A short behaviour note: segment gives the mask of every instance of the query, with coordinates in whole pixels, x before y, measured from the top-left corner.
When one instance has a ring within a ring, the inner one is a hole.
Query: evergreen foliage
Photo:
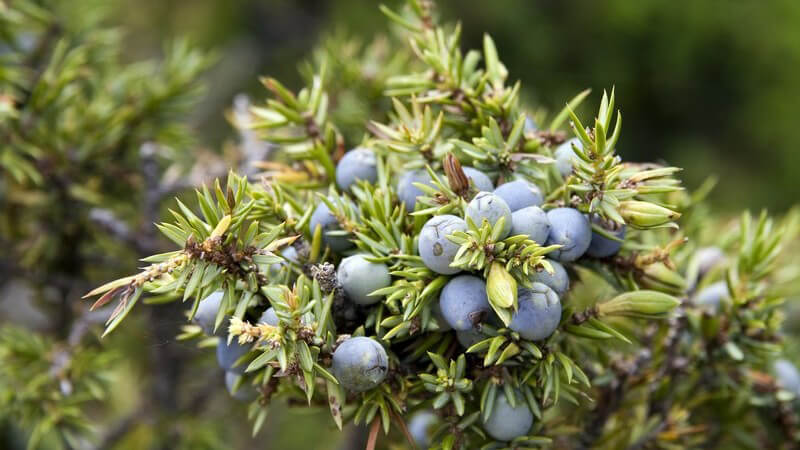
[[[350,421],[370,427],[368,447],[375,448],[380,432],[415,443],[405,423],[415,414],[435,411],[427,441],[435,448],[524,448],[541,446],[609,448],[762,447],[797,442],[796,393],[769,375],[773,361],[783,353],[781,303],[796,288],[797,268],[786,249],[800,230],[800,216],[794,212],[781,219],[746,213],[713,236],[705,229],[716,222],[703,203],[709,185],[689,194],[678,182],[678,167],[624,161],[618,152],[622,122],[613,91],[603,94],[594,120],[580,119],[575,111],[590,95],[582,91],[551,117],[535,116],[544,129],[529,125],[530,112],[520,102],[521,83],[512,83],[490,36],[485,36],[482,50],[462,51],[460,26],[441,22],[431,0],[409,0],[401,11],[380,7],[392,23],[394,35],[358,52],[333,40],[302,68],[308,83],[296,93],[271,77],[262,79],[270,97],[236,122],[272,145],[270,160],[255,164],[265,171],[253,178],[232,171],[223,179],[198,188],[190,206],[178,199],[158,228],[178,249],[145,257],[144,269],[91,290],[95,309],[113,305],[104,334],[117,330],[143,297],[154,303],[185,302],[189,321],[194,319],[203,299],[222,293],[213,326],[218,348],[235,353],[233,367],[258,395],[247,407],[256,434],[263,425],[271,404],[280,398],[327,409],[338,428]],[[9,83],[3,127],[12,138],[3,151],[14,188],[54,194],[52,174],[35,166],[42,160],[64,161],[63,170],[88,170],[104,158],[133,157],[141,141],[158,141],[160,148],[185,144],[172,119],[196,93],[192,80],[207,65],[207,58],[179,44],[159,72],[133,67],[124,79],[137,101],[150,98],[126,115],[127,97],[104,98],[114,89],[72,88],[119,112],[92,122],[91,105],[37,106],[35,84]],[[538,272],[555,273],[549,258],[558,259],[571,243],[536,242],[527,235],[508,235],[510,216],[474,223],[472,209],[489,207],[471,203],[481,190],[470,169],[486,174],[496,186],[519,178],[540,188],[545,212],[568,207],[587,223],[559,223],[560,227],[591,226],[591,234],[622,243],[619,253],[598,259],[585,254],[561,260],[570,276],[569,291],[563,295],[536,281]],[[428,219],[446,214],[465,218],[466,227],[445,237],[458,248],[450,264],[456,275],[433,271],[420,256],[420,234]],[[472,327],[453,332],[440,294],[460,273],[485,283],[486,309],[466,312]],[[392,283],[369,294],[377,303],[351,301],[336,274],[343,259],[356,253],[370,263],[358,267],[388,267]],[[355,147],[374,153],[377,177],[337,188],[337,163]],[[72,107],[76,122],[58,121],[41,139],[56,130],[65,143],[61,151],[39,144],[22,121],[68,118]],[[412,212],[398,195],[398,181],[411,170],[426,170],[432,182],[413,184],[421,193]],[[544,301],[551,309],[557,299],[562,313],[556,327],[534,342],[531,337]],[[337,364],[337,349],[356,346],[373,349],[381,377],[343,355]],[[13,331],[0,341],[0,353],[20,361],[47,343],[18,345]],[[573,134],[569,173],[559,171],[555,150]],[[199,324],[187,324],[179,338],[206,346],[210,341]],[[704,287],[723,281],[728,293],[709,303],[697,300]],[[20,415],[51,426],[46,416],[11,398]],[[58,423],[61,436],[69,441],[81,422],[71,417]],[[350,96],[357,96],[370,121],[352,120]],[[710,263],[701,259],[700,247],[718,245],[723,256]],[[102,397],[92,378],[82,378],[77,389]],[[24,221],[47,221],[51,212],[30,208]],[[78,195],[70,211],[86,211],[92,199]],[[0,379],[20,376],[19,364],[0,369]],[[96,142],[82,135],[99,125],[107,130]],[[628,228],[622,239],[602,226],[605,222]],[[351,379],[352,371],[378,385],[365,389]],[[321,209],[332,218],[329,227],[314,218]],[[95,180],[98,192],[117,178]],[[359,388],[345,389],[337,371]],[[270,307],[278,322],[262,319]],[[344,65],[344,52],[360,59]],[[127,73],[125,68],[110,66],[109,73]],[[103,86],[100,72],[88,79]],[[76,153],[76,163],[63,155]]]

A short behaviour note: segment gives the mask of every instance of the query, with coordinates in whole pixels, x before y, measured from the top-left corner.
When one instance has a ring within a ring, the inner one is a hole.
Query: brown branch
[[[377,443],[378,434],[380,429],[380,419],[377,414],[374,418],[370,427],[368,440],[365,449],[368,450],[375,450]]]

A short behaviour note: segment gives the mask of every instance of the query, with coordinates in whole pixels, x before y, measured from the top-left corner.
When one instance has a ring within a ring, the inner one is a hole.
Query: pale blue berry
[[[713,268],[725,260],[725,253],[718,247],[713,246],[711,247],[707,247],[701,248],[696,251],[695,256],[698,262],[698,274],[701,278]]]
[[[240,377],[240,375],[231,371],[226,371],[225,376],[225,381],[226,387],[230,395],[235,399],[244,402],[249,402],[255,399],[258,395],[256,389],[250,382],[242,381],[236,390],[234,392],[234,388]]]
[[[800,372],[794,364],[785,359],[777,359],[773,365],[773,370],[779,386],[783,389],[792,392],[796,396],[800,397]]]
[[[530,115],[526,115],[523,131],[525,133],[531,133],[536,131],[539,129],[538,125],[534,119]]]
[[[193,319],[196,324],[200,326],[205,334],[209,336],[214,335],[214,327],[223,296],[223,291],[215,291],[200,301],[198,308]]]
[[[621,246],[626,234],[626,226],[611,222],[607,222],[598,216],[593,214],[591,222],[603,228],[605,232],[621,240],[614,240],[600,234],[593,230],[590,245],[586,252],[590,256],[596,258],[603,258],[612,256],[619,252]]]
[[[508,206],[504,200],[498,196],[490,192],[479,192],[469,203],[465,210],[465,218],[470,218],[479,228],[486,219],[492,227],[502,218],[506,219],[499,239],[503,239],[510,233],[512,224],[511,212]]]
[[[317,226],[321,226],[323,240],[334,252],[341,252],[350,248],[354,245],[350,240],[348,236],[330,235],[329,232],[341,230],[340,224],[336,218],[325,203],[320,201],[310,219],[309,224],[312,235],[314,233]]]
[[[384,263],[371,262],[367,260],[365,255],[357,254],[343,259],[340,264],[337,270],[337,279],[348,298],[356,304],[365,305],[373,304],[380,301],[382,297],[375,295],[370,295],[373,291],[387,287],[391,284],[391,278],[388,267]]]
[[[405,204],[407,212],[413,212],[415,208],[417,197],[425,195],[423,191],[413,184],[416,183],[424,184],[429,186],[433,186],[433,181],[426,169],[420,169],[407,172],[398,180],[397,193],[399,200]]]
[[[408,422],[408,430],[418,447],[424,449],[430,447],[430,437],[431,429],[437,421],[437,417],[432,411],[422,411],[413,415]]]
[[[563,143],[556,149],[554,154],[556,161],[555,165],[562,176],[565,177],[571,173],[573,168],[573,159],[576,155],[572,146],[573,144],[580,149],[584,149],[581,141],[577,138],[573,138]]]
[[[540,189],[534,184],[524,180],[515,180],[501,185],[495,189],[493,193],[503,199],[509,207],[512,212],[531,206],[540,206],[543,202],[543,197]]]
[[[587,218],[577,210],[572,208],[557,208],[547,212],[547,214],[550,225],[550,231],[546,245],[562,245],[561,248],[550,253],[549,256],[562,262],[569,262],[574,261],[581,257],[586,251],[590,245],[592,232],[590,224]]]
[[[485,283],[481,278],[470,275],[461,275],[450,279],[440,293],[440,305],[442,314],[451,327],[457,331],[470,330],[487,318],[491,309],[487,296]]]
[[[535,341],[542,340],[550,336],[556,329],[560,321],[562,308],[558,295],[549,287],[541,283],[533,283],[532,288],[519,288],[518,293],[518,310],[513,313],[509,328],[517,332],[525,339]]]
[[[441,274],[455,274],[461,270],[454,267],[450,267],[459,249],[459,245],[450,241],[447,236],[459,231],[466,231],[467,227],[465,221],[458,217],[451,215],[435,216],[427,221],[420,232],[418,244],[418,251],[421,258],[426,267],[435,272]]]
[[[569,277],[567,272],[563,265],[556,261],[549,259],[547,260],[553,268],[553,273],[551,274],[544,269],[534,272],[530,278],[531,282],[536,282],[544,284],[552,289],[561,297],[569,290]]]
[[[518,437],[526,435],[530,429],[533,423],[533,415],[520,393],[516,392],[516,407],[512,407],[505,395],[504,391],[497,394],[493,405],[492,412],[484,424],[484,428],[488,434],[498,441],[510,441]]]
[[[722,300],[730,297],[728,287],[726,281],[718,281],[707,286],[696,294],[695,294],[693,301],[697,306],[704,307],[713,311],[716,311]]]
[[[472,183],[478,191],[486,191],[490,192],[494,190],[494,185],[489,177],[484,173],[474,168],[470,167],[462,167],[463,172]]]
[[[544,245],[549,235],[550,229],[549,221],[545,212],[537,206],[531,206],[517,210],[512,213],[512,220],[511,235],[526,235],[530,239],[541,245]]]
[[[289,263],[299,264],[299,256],[296,249],[292,246],[289,246],[280,252],[281,257],[284,259],[283,261],[271,264],[269,268],[269,272],[270,276],[275,277],[281,273],[281,269],[285,267],[289,267]]]
[[[440,303],[438,297],[430,303],[432,315],[436,322],[438,326],[438,331],[449,331],[453,329],[445,319],[441,311]]]
[[[272,326],[279,326],[279,320],[277,315],[273,307],[269,307],[268,309],[263,312],[259,319],[259,323],[265,323]]]
[[[388,371],[388,357],[384,349],[378,342],[366,337],[352,337],[341,343],[333,353],[332,370],[337,379],[344,388],[353,392],[362,392],[378,386],[384,379]]]
[[[217,354],[217,360],[220,367],[227,371],[232,371],[241,374],[245,371],[247,364],[241,364],[235,365],[237,361],[250,351],[250,344],[239,344],[237,339],[235,337],[229,345],[226,338],[219,338],[216,354]]]
[[[373,151],[365,148],[356,148],[346,153],[337,164],[336,171],[336,178],[337,186],[344,191],[349,190],[358,180],[364,180],[373,183],[378,179],[376,156]]]

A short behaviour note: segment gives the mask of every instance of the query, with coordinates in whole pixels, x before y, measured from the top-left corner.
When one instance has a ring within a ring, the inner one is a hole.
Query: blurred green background
[[[796,102],[800,97],[800,6],[797,0],[707,0],[700,2],[606,0],[602,1],[497,0],[490,2],[443,0],[439,2],[444,19],[463,21],[465,47],[479,47],[482,33],[492,34],[512,77],[521,79],[529,103],[553,111],[583,88],[593,88],[595,104],[602,89],[615,86],[624,121],[620,151],[627,160],[663,160],[686,169],[683,175],[688,187],[695,187],[711,173],[721,177],[712,199],[717,209],[727,211],[768,208],[775,213],[787,209],[800,193],[794,174],[800,173],[800,134],[797,130]],[[297,65],[325,33],[339,30],[368,40],[387,26],[374,1],[366,0],[148,0],[132,1],[118,0],[117,21],[126,30],[131,60],[156,54],[166,39],[187,34],[198,45],[219,50],[222,59],[211,76],[211,95],[195,117],[209,145],[217,144],[232,132],[220,118],[235,92],[249,92],[259,99],[265,95],[256,78],[265,73],[298,86]],[[387,0],[389,7],[399,2]]]

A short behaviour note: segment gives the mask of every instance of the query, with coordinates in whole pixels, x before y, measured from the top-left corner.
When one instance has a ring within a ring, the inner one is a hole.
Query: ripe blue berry
[[[413,212],[415,208],[417,197],[424,195],[424,192],[412,183],[419,183],[433,186],[433,182],[427,170],[420,169],[407,172],[402,176],[398,182],[397,189],[398,198],[405,204],[407,212]]]
[[[263,312],[259,319],[259,323],[265,323],[272,326],[279,326],[279,320],[275,311],[273,307],[269,307],[268,309]]]
[[[436,320],[438,327],[438,331],[449,331],[453,329],[449,324],[444,318],[441,309],[440,303],[438,297],[431,302],[431,310],[433,318]]]
[[[505,218],[505,223],[500,238],[501,240],[510,234],[512,222],[511,212],[508,206],[504,200],[498,196],[490,192],[480,192],[470,201],[465,210],[465,218],[469,217],[479,228],[482,224],[484,219],[493,227],[500,218]]]
[[[427,221],[420,232],[418,244],[418,252],[425,266],[436,273],[448,275],[458,273],[460,269],[449,266],[453,261],[460,246],[452,242],[445,237],[459,231],[465,231],[467,228],[465,221],[458,217],[451,215],[435,216]]]
[[[205,334],[209,336],[214,335],[214,327],[219,308],[223,297],[223,291],[217,291],[212,293],[200,301],[198,308],[193,319],[196,324],[200,326]]]
[[[563,245],[560,249],[553,251],[548,255],[562,262],[569,262],[574,261],[584,254],[590,245],[592,232],[588,219],[576,209],[568,208],[557,208],[547,212],[547,214],[550,225],[550,233],[547,240],[547,245]]]
[[[541,245],[544,245],[549,235],[550,229],[549,221],[545,212],[537,206],[530,206],[517,210],[512,213],[512,220],[511,235],[526,235],[530,239]]]
[[[432,426],[437,422],[437,417],[433,412],[425,410],[427,411],[421,411],[413,415],[408,422],[408,430],[416,444],[420,448],[424,449],[430,447],[430,433]]]
[[[440,296],[440,305],[442,314],[451,327],[458,331],[469,330],[486,319],[491,309],[486,292],[486,284],[481,278],[470,275],[460,275],[449,280],[442,290]]]
[[[479,191],[485,191],[490,192],[494,190],[494,185],[491,180],[487,175],[480,171],[474,168],[470,167],[463,167],[462,169],[467,178],[471,180],[475,187]]]
[[[337,279],[349,299],[355,303],[362,305],[366,305],[373,304],[381,300],[381,296],[371,296],[370,293],[381,288],[388,287],[391,283],[391,279],[388,267],[382,263],[369,262],[363,254],[357,254],[343,259],[340,264],[337,271]]]
[[[698,262],[698,275],[702,277],[718,264],[724,261],[725,255],[723,251],[717,247],[714,246],[710,247],[699,248],[694,255]]]
[[[216,354],[217,354],[217,360],[220,367],[227,371],[232,371],[241,374],[245,371],[247,364],[241,364],[234,366],[238,360],[250,351],[250,344],[246,344],[240,345],[235,337],[229,345],[226,338],[219,338]]]
[[[238,388],[234,391],[234,388],[240,376],[239,374],[230,371],[226,371],[225,376],[225,381],[226,387],[230,395],[235,399],[244,402],[249,402],[255,399],[258,395],[253,385],[247,382],[241,382]]]
[[[800,396],[800,373],[795,365],[789,361],[784,359],[777,359],[773,365],[773,370],[778,383],[781,388],[795,394],[795,396]]]
[[[573,157],[576,157],[575,153],[572,147],[573,144],[580,149],[584,149],[581,142],[578,138],[573,138],[563,143],[556,149],[554,154],[556,161],[555,165],[562,176],[565,177],[571,173],[573,168]]]
[[[388,371],[388,357],[384,349],[378,342],[366,337],[352,337],[341,343],[333,353],[332,370],[337,379],[343,387],[352,392],[362,392],[378,386],[384,379]]]
[[[365,148],[356,148],[346,153],[337,164],[336,171],[336,180],[338,187],[344,191],[348,190],[359,180],[365,180],[374,183],[378,178],[376,157],[373,151]]]
[[[484,424],[484,428],[488,434],[498,441],[510,441],[518,437],[526,435],[533,423],[533,415],[520,393],[516,394],[516,407],[512,407],[508,401],[504,392],[500,392],[497,396],[493,405],[492,412]]]
[[[530,133],[538,130],[538,126],[534,119],[529,115],[526,115],[523,131],[525,133]]]
[[[726,281],[718,281],[707,286],[696,294],[693,299],[695,305],[707,308],[715,312],[721,301],[726,298],[730,298],[728,287]]]
[[[532,288],[519,288],[518,293],[519,309],[513,314],[509,328],[517,332],[525,339],[535,341],[542,340],[550,336],[556,329],[560,321],[562,308],[558,295],[549,287],[541,283],[533,283]]]
[[[329,235],[328,233],[332,231],[340,231],[341,228],[339,223],[328,207],[324,202],[320,202],[317,206],[310,219],[309,225],[312,234],[314,233],[317,226],[321,226],[323,240],[334,252],[341,252],[352,247],[353,243],[349,240],[347,236],[343,236]]]
[[[569,277],[567,272],[563,265],[556,261],[549,259],[548,260],[554,271],[552,275],[544,269],[531,274],[530,281],[541,283],[551,288],[561,297],[569,290]]]
[[[274,277],[279,275],[282,268],[288,266],[290,262],[293,263],[298,264],[299,258],[297,251],[293,246],[289,246],[280,252],[285,261],[274,263],[270,265],[269,272],[270,276]]]
[[[543,201],[541,190],[534,184],[524,180],[516,180],[501,185],[494,190],[494,194],[503,199],[509,207],[512,212],[528,207],[541,205]]]
[[[592,235],[590,245],[586,252],[589,256],[597,258],[603,258],[611,256],[617,253],[621,249],[622,242],[608,238],[592,230]],[[626,226],[609,221],[605,221],[597,215],[592,215],[591,222],[598,225],[611,235],[623,241],[626,233]]]

